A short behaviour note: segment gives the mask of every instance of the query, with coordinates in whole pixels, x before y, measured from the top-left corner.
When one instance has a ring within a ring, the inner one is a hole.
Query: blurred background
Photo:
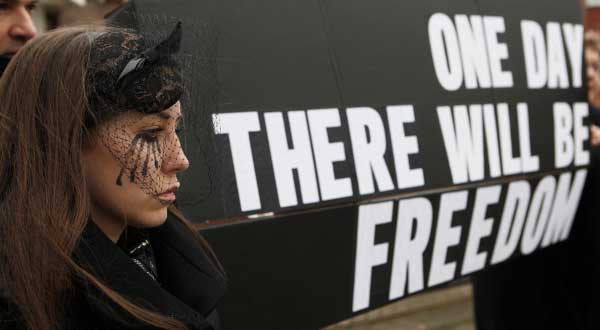
[[[124,0],[95,0],[91,1],[85,0],[40,0],[37,7],[33,12],[33,17],[39,32],[43,32],[60,26],[90,23],[100,21],[106,14],[128,1]]]

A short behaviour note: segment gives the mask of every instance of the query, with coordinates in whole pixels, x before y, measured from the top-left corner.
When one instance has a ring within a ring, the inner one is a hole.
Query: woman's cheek
[[[117,180],[122,170],[121,164],[103,144],[99,143],[84,156],[86,171],[86,179],[88,183],[88,187],[93,203],[105,213],[110,214],[118,220],[125,222],[129,225],[142,228],[159,226],[166,220],[167,212],[167,207],[159,202],[157,198],[153,197],[139,186],[146,182],[131,182],[128,175],[124,175],[121,180]],[[151,173],[156,176],[161,173]]]
[[[110,189],[106,198],[110,200],[110,204],[117,208],[123,216],[128,225],[135,227],[142,228],[154,227],[162,224],[166,220],[167,214],[167,207],[159,202],[156,198],[148,194],[141,188],[136,183],[132,183],[127,180],[123,180],[123,184],[119,186],[114,183],[111,186],[108,182]]]
[[[141,228],[152,227],[162,224],[166,219],[166,207],[153,197],[149,195],[134,183],[130,183],[129,181],[125,181],[121,187],[113,183],[107,197],[110,200],[109,203],[119,210],[123,214],[124,218],[128,225]]]
[[[91,192],[92,198],[97,207],[102,208],[105,212],[120,218],[129,225],[140,228],[145,228],[159,226],[166,220],[167,212],[167,208],[154,198],[147,194],[140,188],[128,181],[124,181],[121,186],[117,185],[109,176],[97,176],[96,178],[103,177],[103,180],[98,180],[92,179]]]

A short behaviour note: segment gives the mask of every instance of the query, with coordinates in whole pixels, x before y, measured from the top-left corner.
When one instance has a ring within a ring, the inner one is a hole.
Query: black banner
[[[544,0],[526,1],[459,0],[447,3],[431,0],[407,2],[398,1],[330,0],[302,1],[272,0],[250,3],[239,0],[171,1],[133,0],[128,7],[142,33],[153,34],[161,21],[184,20],[184,58],[188,59],[188,92],[183,109],[203,109],[204,116],[195,115],[195,137],[185,141],[192,167],[183,177],[182,208],[194,221],[215,226],[205,232],[231,275],[231,290],[221,309],[226,328],[313,329],[340,320],[560,242],[568,238],[589,164],[586,92],[583,57],[583,31],[578,3]]]
[[[539,249],[564,241],[570,232],[587,173],[586,168],[577,171],[470,188],[460,188],[397,200],[392,200],[243,223],[204,231],[230,272],[230,294],[221,311],[226,329],[245,328],[278,329],[284,324],[295,329],[314,329],[349,317],[355,313],[372,309],[421,291],[449,283],[454,280],[519,256],[528,255]]]

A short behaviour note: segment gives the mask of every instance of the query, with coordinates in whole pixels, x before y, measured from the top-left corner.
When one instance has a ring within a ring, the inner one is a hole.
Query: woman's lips
[[[158,194],[158,198],[164,201],[173,202],[176,200],[176,194],[173,192],[166,192],[159,195]]]
[[[176,193],[178,189],[179,186],[177,185],[169,189],[164,192],[157,195],[158,199],[165,202],[174,202],[176,199]]]

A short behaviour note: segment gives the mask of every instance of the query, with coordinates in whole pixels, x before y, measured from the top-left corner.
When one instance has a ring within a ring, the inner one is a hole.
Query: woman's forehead
[[[175,104],[168,108],[158,113],[159,117],[166,119],[167,119],[171,118],[176,119],[182,116],[182,114],[181,105],[179,101],[175,103]]]
[[[146,114],[135,110],[131,110],[124,112],[105,123],[105,127],[122,128],[128,127],[132,128],[139,127],[143,127],[149,125],[179,121],[183,116],[179,101],[172,106],[160,112],[150,114]]]

